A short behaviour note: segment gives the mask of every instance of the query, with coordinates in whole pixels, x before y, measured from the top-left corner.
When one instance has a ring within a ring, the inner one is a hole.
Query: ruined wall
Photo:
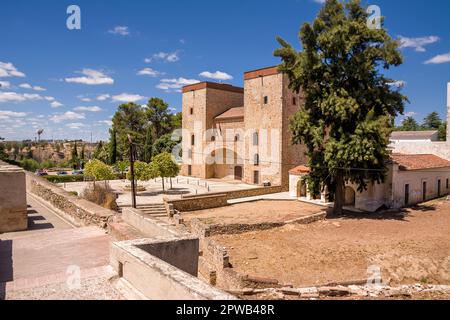
[[[27,213],[26,188],[25,172],[20,168],[8,165],[0,162],[0,233],[5,232],[10,232],[26,230],[28,226]]]
[[[182,212],[200,210],[221,207],[228,205],[227,200],[228,200],[227,195],[222,193],[217,194],[201,196],[197,196],[176,200],[163,200],[172,205],[175,210]]]
[[[84,226],[95,225],[101,228],[107,228],[107,223],[115,216],[115,212],[97,205],[89,201],[77,197],[71,194],[59,187],[41,178],[36,176],[28,172],[26,173],[27,191],[47,202],[58,210],[61,216],[77,226]]]

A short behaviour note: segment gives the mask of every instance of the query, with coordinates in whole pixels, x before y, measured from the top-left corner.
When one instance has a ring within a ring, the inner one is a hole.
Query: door
[[[243,172],[242,167],[240,166],[236,166],[234,170],[234,176],[235,180],[242,180]]]
[[[346,187],[345,190],[345,200],[344,204],[345,206],[354,207],[356,202],[356,194],[352,187]]]
[[[438,183],[438,188],[437,186],[438,194],[438,198],[441,197],[441,181],[439,178]]]
[[[260,184],[259,177],[259,171],[254,171],[254,175],[253,180],[254,184],[258,185]]]
[[[409,184],[406,184],[405,187],[405,206],[408,206],[409,204],[409,195],[410,191],[409,188],[410,188]]]
[[[427,182],[423,182],[423,191],[422,189],[423,193],[423,202],[425,202],[427,198]]]

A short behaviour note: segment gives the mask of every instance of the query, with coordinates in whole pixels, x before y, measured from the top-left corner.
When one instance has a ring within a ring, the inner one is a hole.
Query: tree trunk
[[[164,193],[165,189],[164,177],[162,177],[162,184],[163,191]]]
[[[170,176],[170,189],[173,189],[172,183],[172,179]]]
[[[336,188],[334,205],[334,209],[333,213],[338,216],[343,214],[342,213],[344,202],[345,192],[343,174],[341,170],[339,170],[336,177]]]

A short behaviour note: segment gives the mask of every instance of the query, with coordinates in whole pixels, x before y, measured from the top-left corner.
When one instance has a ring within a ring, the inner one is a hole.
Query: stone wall
[[[49,182],[28,172],[26,174],[27,188],[27,192],[32,194],[40,198],[58,210],[61,216],[76,226],[84,226],[95,225],[101,228],[107,229],[107,224],[116,214],[116,212],[106,209],[91,202],[80,198],[69,193],[56,185]]]
[[[228,205],[227,200],[227,195],[223,194],[213,194],[215,195],[197,196],[188,198],[184,198],[179,200],[172,200],[164,199],[165,203],[172,205],[174,209],[180,212],[193,211],[214,208],[226,206]]]
[[[110,262],[112,266],[120,276],[126,280],[149,299],[156,300],[233,300],[237,298],[209,285],[201,280],[182,270],[183,269],[192,268],[188,264],[198,258],[198,247],[192,245],[196,240],[174,237],[161,237],[157,239],[144,239],[131,241],[115,242],[111,244],[111,257]],[[152,250],[143,250],[149,246],[163,247],[167,249],[164,256],[154,256]],[[181,262],[175,255],[184,250],[188,250],[188,254],[182,254],[187,260]],[[171,265],[175,260],[178,266]]]
[[[4,163],[0,163],[0,233],[5,232],[10,232],[26,230],[28,226],[27,213],[26,188],[25,172],[20,168],[8,165]]]

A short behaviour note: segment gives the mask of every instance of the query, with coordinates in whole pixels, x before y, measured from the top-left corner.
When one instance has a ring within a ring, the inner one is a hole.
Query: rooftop
[[[244,75],[244,80],[248,80],[260,77],[268,76],[278,74],[281,72],[278,69],[278,64],[277,66],[273,66],[255,70],[245,72]]]
[[[441,158],[435,155],[429,154],[392,154],[391,157],[393,161],[399,165],[399,169],[403,171],[418,170],[427,169],[450,168],[450,161]]]
[[[244,107],[235,107],[229,109],[215,118],[215,120],[227,120],[232,119],[243,118],[244,116]]]
[[[392,132],[391,136],[391,140],[429,140],[436,139],[437,137],[438,131],[434,130],[436,131],[396,131]]]
[[[196,84],[188,85],[183,87],[182,92],[185,93],[192,91],[200,90],[208,88],[211,89],[215,89],[219,90],[232,92],[243,93],[244,89],[243,88],[234,86],[229,84],[225,84],[212,82],[201,82]]]
[[[300,166],[294,168],[289,171],[290,174],[295,175],[305,174],[310,172],[310,168],[304,165],[300,165]]]

